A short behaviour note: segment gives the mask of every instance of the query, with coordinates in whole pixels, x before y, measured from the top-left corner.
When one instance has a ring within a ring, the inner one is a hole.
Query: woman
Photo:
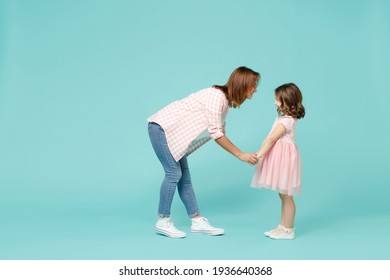
[[[192,185],[187,159],[189,155],[212,138],[220,146],[240,160],[252,165],[256,164],[258,160],[255,153],[244,153],[231,142],[225,135],[225,121],[229,108],[237,108],[247,99],[251,99],[257,88],[260,74],[246,67],[239,67],[233,71],[225,85],[218,85],[198,91],[181,100],[172,103],[148,118],[148,131],[153,148],[165,171],[165,176],[160,189],[160,198],[158,212],[158,218],[155,228],[158,233],[173,238],[184,238],[186,233],[177,229],[174,225],[170,216],[170,210],[174,194],[177,186],[179,195],[185,206],[188,214],[192,221],[191,232],[213,235],[220,235],[224,233],[223,229],[214,227],[209,224],[208,220],[200,215],[194,191]]]

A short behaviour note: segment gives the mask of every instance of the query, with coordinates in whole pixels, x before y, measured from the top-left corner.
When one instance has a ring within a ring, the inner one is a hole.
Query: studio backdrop
[[[189,0],[143,1],[128,0],[98,1],[1,0],[0,9],[0,259],[389,259],[390,196],[390,127],[388,123],[390,60],[390,3],[384,0],[322,1]],[[249,188],[254,167],[239,161],[211,141],[188,158],[193,182],[201,212],[215,225],[225,229],[226,235],[218,237],[189,234],[189,220],[177,193],[172,204],[172,215],[176,226],[188,233],[186,239],[174,240],[155,234],[159,188],[164,174],[148,138],[146,119],[161,108],[198,90],[217,84],[224,84],[237,66],[246,66],[260,72],[261,80],[256,95],[237,109],[231,109],[227,118],[226,136],[243,151],[256,152],[269,131],[276,116],[274,89],[283,83],[295,82],[302,90],[306,116],[297,125],[297,141],[303,161],[302,195],[297,197],[296,240],[287,242],[272,241],[263,236],[263,232],[279,223],[280,200],[275,192]]]

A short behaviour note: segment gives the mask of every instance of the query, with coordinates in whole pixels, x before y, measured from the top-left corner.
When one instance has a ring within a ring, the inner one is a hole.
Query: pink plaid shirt
[[[147,119],[148,121],[158,123],[164,129],[169,149],[175,160],[179,161],[182,157],[190,154],[196,150],[212,138],[217,139],[225,134],[225,120],[229,108],[227,99],[225,95],[221,90],[214,88],[206,88],[190,95],[184,99],[176,101],[165,107]]]

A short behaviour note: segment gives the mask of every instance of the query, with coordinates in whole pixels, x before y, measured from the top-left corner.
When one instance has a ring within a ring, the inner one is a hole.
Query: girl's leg
[[[180,181],[178,183],[178,190],[180,197],[184,204],[186,208],[188,214],[191,218],[199,216],[199,211],[197,202],[195,194],[192,185],[190,171],[188,165],[187,157],[185,156],[179,161],[180,165],[182,174]]]
[[[282,202],[281,217],[281,225],[285,227],[286,228],[294,228],[294,221],[296,209],[296,206],[294,201],[293,196],[289,196],[285,194],[279,194],[280,197]]]
[[[293,239],[295,238],[294,229],[294,221],[295,213],[296,209],[294,200],[292,196],[290,196],[283,194],[279,194],[280,197],[282,202],[281,221],[281,223],[279,227],[274,230],[270,232],[268,236],[273,239]]]
[[[166,139],[165,133],[161,126],[155,123],[149,123],[148,130],[151,142],[155,152],[163,167],[165,172],[165,176],[161,185],[160,190],[160,199],[159,204],[158,213],[160,217],[170,217],[170,211],[174,194],[178,183],[182,176],[181,168],[179,162],[176,162],[170,152]]]

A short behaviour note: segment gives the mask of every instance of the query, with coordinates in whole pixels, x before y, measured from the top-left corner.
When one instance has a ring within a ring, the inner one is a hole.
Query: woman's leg
[[[155,123],[149,123],[148,130],[151,142],[155,152],[163,167],[165,172],[165,176],[161,185],[160,190],[160,197],[159,204],[158,213],[160,217],[170,217],[170,212],[173,198],[177,185],[182,176],[182,172],[181,170],[180,163],[175,161],[168,147],[164,130],[161,127],[161,126]]]
[[[187,157],[183,157],[179,162],[181,166],[182,176],[178,184],[178,188],[179,194],[186,208],[188,214],[191,219],[192,223],[191,228],[191,232],[196,233],[200,233],[212,235],[220,235],[224,234],[224,229],[218,228],[211,226],[207,218],[201,217],[198,207],[194,191],[192,186],[190,173],[188,165]]]
[[[184,204],[186,208],[188,215],[192,218],[198,216],[199,216],[199,211],[197,202],[195,194],[192,185],[190,171],[188,165],[187,157],[185,156],[179,161],[181,169],[182,175],[182,176],[179,182],[178,183],[178,190],[180,197]]]
[[[294,228],[294,221],[296,210],[296,206],[294,201],[293,196],[289,196],[285,194],[279,194],[280,197],[282,202],[281,217],[281,225],[285,227],[286,228]]]

